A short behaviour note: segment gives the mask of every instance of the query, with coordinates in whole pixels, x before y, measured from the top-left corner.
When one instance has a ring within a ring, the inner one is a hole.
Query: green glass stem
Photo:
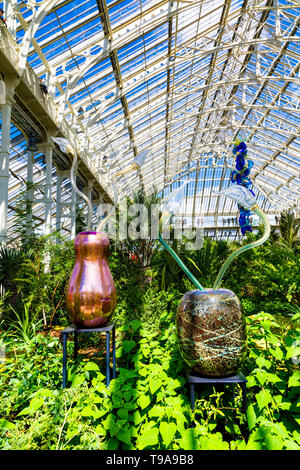
[[[158,240],[171,255],[182,269],[192,282],[197,288],[197,289],[204,290],[204,289],[197,279],[195,277],[189,270],[182,261],[177,254],[173,251],[171,247],[169,247],[167,243],[162,239],[160,233],[158,239]]]
[[[256,205],[252,210],[257,214],[263,223],[265,230],[264,235],[260,239],[249,244],[241,247],[231,254],[224,263],[221,268],[218,274],[214,284],[213,289],[215,290],[219,288],[223,277],[226,271],[231,263],[237,256],[245,251],[258,246],[264,243],[268,238],[270,234],[270,224],[266,216],[262,210]]]

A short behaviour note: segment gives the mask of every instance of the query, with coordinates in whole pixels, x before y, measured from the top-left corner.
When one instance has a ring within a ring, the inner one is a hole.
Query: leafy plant
[[[38,319],[38,313],[32,313],[32,297],[23,302],[23,309],[18,313],[12,306],[10,307],[14,314],[14,317],[10,316],[6,321],[6,325],[8,328],[8,333],[12,332],[13,336],[17,337],[27,344],[33,339],[37,332],[43,325],[42,319]]]

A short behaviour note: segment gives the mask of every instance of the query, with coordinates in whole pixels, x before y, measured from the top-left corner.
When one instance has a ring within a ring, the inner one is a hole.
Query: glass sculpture
[[[93,232],[88,231],[79,233],[75,239],[74,246],[76,257],[75,263],[67,289],[66,303],[68,312],[72,323],[82,328],[102,327],[109,321],[115,309],[117,300],[115,285],[108,264],[109,244],[109,240],[105,233]]]
[[[255,198],[250,190],[243,186],[237,184],[217,193],[231,198],[247,210],[251,210],[259,216],[264,225],[264,234],[260,239],[240,248],[230,255],[221,268],[217,276],[213,288],[204,289],[200,283],[184,264],[178,256],[159,235],[159,242],[165,247],[178,263],[197,289],[189,291],[184,295],[179,304],[176,317],[176,322],[180,351],[185,362],[195,371],[202,375],[217,377],[222,377],[235,374],[241,366],[246,354],[246,330],[245,319],[242,307],[236,294],[229,290],[220,288],[221,282],[226,271],[231,263],[240,253],[264,243],[270,235],[270,225],[263,211],[257,206]],[[160,227],[160,233],[165,219],[180,206],[180,189],[166,200],[161,207],[162,213]],[[184,187],[180,188],[183,197]]]

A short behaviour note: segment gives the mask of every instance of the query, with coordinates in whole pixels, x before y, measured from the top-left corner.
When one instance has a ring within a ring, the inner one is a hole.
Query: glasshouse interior
[[[300,52],[300,3],[294,0],[7,0],[0,2],[0,108],[1,114],[0,187],[0,448],[4,450],[38,450],[169,451],[167,463],[176,464],[179,452],[209,450],[300,450],[300,261]],[[192,464],[193,454],[183,456]]]

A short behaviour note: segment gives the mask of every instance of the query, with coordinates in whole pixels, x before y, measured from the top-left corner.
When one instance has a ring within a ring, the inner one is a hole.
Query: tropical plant
[[[24,259],[24,251],[19,248],[2,245],[0,247],[0,285],[6,292],[10,290],[11,292],[16,291],[16,287],[14,281],[17,272],[20,266]]]
[[[79,206],[77,203],[76,208],[76,234],[77,234],[85,230],[86,228],[86,217],[84,213],[84,205]]]
[[[36,334],[39,328],[41,328],[43,323],[41,318],[38,318],[38,312],[32,312],[32,296],[23,301],[23,308],[19,312],[15,310],[12,306],[10,307],[14,314],[14,315],[7,318],[5,322],[5,329],[7,334],[11,334],[18,338],[26,344],[29,344]]]
[[[295,247],[299,246],[300,242],[299,232],[300,226],[300,221],[296,219],[294,213],[291,211],[282,211],[279,221],[280,238],[280,242],[285,245],[291,248],[295,248]]]
[[[147,195],[143,188],[141,188],[130,198],[124,198],[122,208],[118,210],[116,226],[117,231],[118,247],[121,249],[125,250],[136,259],[139,265],[143,267],[149,266],[152,257],[154,253],[158,248],[157,237],[153,236],[153,228],[151,217],[152,212],[151,208],[155,205],[159,204],[160,200],[158,196],[158,190],[154,187],[152,192]],[[124,210],[127,212],[128,216],[126,220],[126,237],[122,236],[121,227],[120,220],[120,216]],[[145,212],[140,214],[142,222],[138,221],[137,226],[133,226],[133,221],[138,217],[138,213],[132,214],[130,213],[134,209],[134,205],[139,205]],[[136,233],[139,235],[136,237]]]
[[[33,214],[33,203],[32,198],[34,191],[37,187],[37,185],[31,182],[23,182],[23,188],[20,192],[15,205],[15,210],[14,231],[18,236],[18,244],[24,247],[28,246],[32,246],[37,240],[38,236],[38,228],[41,223],[41,220]]]
[[[107,390],[101,362],[97,359],[70,364],[68,379],[70,387],[61,391],[61,349],[58,339],[38,334],[28,344],[26,348],[21,344],[7,343],[8,358],[0,374],[0,382],[2,393],[0,404],[0,449],[54,449],[153,450],[300,450],[298,397],[300,381],[300,373],[297,364],[299,353],[296,324],[289,328],[281,327],[270,314],[262,312],[247,319],[249,343],[248,355],[243,371],[247,379],[248,406],[246,416],[241,409],[241,392],[238,387],[234,398],[228,387],[217,390],[213,387],[197,388],[194,414],[191,410],[185,376],[186,367],[180,356],[172,315],[161,304],[160,325],[152,331],[142,322],[136,319],[126,323],[118,330],[117,349],[118,374]]]
[[[227,242],[223,240],[217,240],[215,241],[210,238],[205,238],[204,240],[203,247],[199,250],[194,250],[191,254],[187,259],[192,265],[191,269],[199,278],[205,287],[211,287],[216,274],[218,271],[219,267],[226,258],[230,252],[230,249]]]

